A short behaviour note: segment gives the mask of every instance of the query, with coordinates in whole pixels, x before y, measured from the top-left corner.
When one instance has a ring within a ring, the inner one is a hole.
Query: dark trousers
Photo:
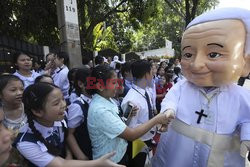
[[[147,153],[143,152],[138,153],[132,160],[132,142],[128,142],[128,146],[127,150],[129,151],[127,151],[129,158],[129,162],[127,167],[144,167],[147,156]],[[152,148],[153,145],[151,140],[146,140],[148,141],[144,141],[144,142],[148,147]]]
[[[120,162],[118,162],[118,164],[128,166],[129,161],[128,148],[127,150]]]

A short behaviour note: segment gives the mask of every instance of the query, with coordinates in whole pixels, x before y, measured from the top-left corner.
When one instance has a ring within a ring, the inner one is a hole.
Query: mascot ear
[[[244,77],[248,76],[250,72],[250,53],[246,53],[244,56],[245,63],[242,73],[242,75],[240,76]]]

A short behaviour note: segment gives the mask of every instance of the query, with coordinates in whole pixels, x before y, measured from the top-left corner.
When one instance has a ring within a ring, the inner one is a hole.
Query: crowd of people
[[[74,68],[69,70],[67,66],[69,58],[67,53],[63,52],[53,53],[46,55],[46,64],[44,68],[32,61],[32,57],[25,53],[19,51],[13,55],[16,71],[12,74],[3,73],[0,77],[1,121],[3,141],[6,147],[4,151],[5,159],[9,158],[5,164],[7,166],[103,166],[144,166],[147,154],[142,152],[132,159],[132,144],[134,140],[139,139],[144,142],[150,150],[158,144],[154,141],[154,136],[162,131],[166,130],[169,123],[175,116],[164,113],[159,113],[161,101],[172,86],[174,84],[183,78],[180,71],[175,74],[176,68],[180,69],[179,60],[168,63],[164,61],[157,63],[150,60],[135,60],[126,62],[122,61],[116,55],[110,63],[103,57],[99,55],[95,57],[94,63],[89,58],[83,58],[83,68]],[[12,155],[8,158],[8,154]]]
[[[146,166],[161,167],[200,166],[204,167],[223,166],[244,166],[245,162],[250,165],[250,137],[249,133],[250,123],[249,104],[250,92],[235,83],[239,78],[248,76],[250,71],[250,34],[249,21],[250,11],[237,8],[225,8],[208,12],[196,18],[187,26],[182,39],[182,52],[181,67],[179,59],[162,61],[158,64],[152,60],[120,61],[116,55],[112,61],[99,55],[93,61],[83,56],[83,67],[69,70],[67,66],[69,58],[66,52],[51,53],[46,56],[46,67],[42,69],[38,63],[34,63],[35,68],[33,68],[32,58],[26,53],[17,53],[13,56],[16,72],[12,74],[0,74],[0,166],[36,166],[61,167],[65,166],[110,167],[142,167]],[[157,137],[161,136],[159,143]]]

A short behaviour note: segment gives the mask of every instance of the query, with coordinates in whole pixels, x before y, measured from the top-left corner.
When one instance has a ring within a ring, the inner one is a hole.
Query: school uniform
[[[146,87],[147,92],[148,92],[151,99],[152,105],[152,109],[155,110],[156,110],[156,88],[155,79],[152,79],[152,82],[150,86]]]
[[[18,118],[14,120],[11,120],[5,117],[3,121],[4,126],[8,128],[9,130],[10,128],[13,132],[17,132],[18,133],[20,128],[22,128],[27,122],[27,118],[25,113],[23,112],[25,111],[23,111],[21,116]]]
[[[132,85],[132,81],[131,81],[124,79],[124,86],[123,97],[126,96],[127,92],[131,89]]]
[[[82,109],[80,105],[73,102],[74,103],[71,103],[68,107],[67,119],[68,127],[71,128],[75,128],[79,126],[80,126],[80,125],[84,120],[84,115]],[[87,97],[82,94],[80,94],[82,95],[75,100],[79,100],[83,105],[86,103],[90,104],[91,100],[91,98]]]
[[[125,155],[127,148],[127,141],[119,137],[120,134],[123,133],[127,126],[121,119],[118,114],[119,113],[117,105],[110,99],[108,100],[101,96],[97,94],[95,94],[92,99],[88,112],[88,123],[87,121],[89,134],[91,140],[92,146],[93,155],[93,159],[97,159],[106,154],[113,151],[116,151],[116,154],[110,158],[112,161],[117,163],[121,161]]]
[[[139,108],[139,112],[134,116],[132,117],[130,122],[128,126],[132,128],[134,128],[146,122],[150,119],[149,116],[150,113],[148,103],[145,96],[146,90],[139,87],[135,85],[134,84],[127,94],[123,99],[121,106],[121,107],[124,112],[128,104],[126,103],[131,102]],[[150,140],[154,137],[155,133],[155,127],[145,134],[140,138],[142,141],[146,141]],[[152,102],[150,97],[149,99],[151,100],[149,101],[151,108],[151,114],[153,114],[152,111]],[[149,93],[148,94],[149,96]]]
[[[60,88],[62,92],[65,99],[68,99],[69,98],[69,94],[68,93],[70,85],[68,79],[67,75],[68,75],[69,70],[67,66],[65,65],[63,65],[63,66],[59,68],[59,67],[57,68],[52,76],[54,83],[54,84]]]
[[[70,95],[69,96],[69,104],[73,103],[79,96],[77,95],[74,89],[73,89]]]
[[[35,79],[39,76],[40,76],[40,74],[35,72],[33,69],[31,72],[31,76],[28,77],[26,76],[21,75],[18,71],[18,70],[14,73],[12,74],[20,78],[24,83],[24,89],[29,86],[29,85],[34,84]]]
[[[167,83],[164,85],[157,84],[156,86],[156,90],[157,96],[159,94],[163,94],[168,92],[172,86],[172,83],[170,82],[168,83]],[[159,97],[158,99],[157,97],[157,102],[160,104],[162,101],[164,97]]]
[[[162,133],[153,162],[153,167],[166,166],[170,167],[191,166],[195,167],[218,166],[222,166],[227,167],[231,166],[238,167],[244,166],[244,159],[239,155],[240,140],[250,140],[250,135],[249,131],[250,127],[250,105],[249,101],[250,97],[250,91],[234,84],[231,84],[213,89],[209,91],[195,85],[184,79],[180,81],[174,86],[170,90],[162,102],[161,111],[162,112],[168,109],[174,109],[177,118],[171,123],[167,133]]]
[[[27,123],[23,128],[20,129],[20,132],[17,138],[15,143],[16,147],[20,153],[21,154],[34,166],[36,166],[43,167],[48,165],[55,157],[55,156],[49,153],[47,147],[41,142],[36,138],[32,131],[29,127]],[[54,126],[52,127],[46,127],[42,125],[35,121],[34,120],[34,125],[37,130],[41,133],[44,139],[56,146],[62,150],[63,150],[64,134],[64,132],[62,124],[62,122],[66,128],[66,122],[64,121],[58,121],[54,122]]]

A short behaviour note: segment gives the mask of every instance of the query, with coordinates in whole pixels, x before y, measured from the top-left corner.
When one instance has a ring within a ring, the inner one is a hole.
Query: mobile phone
[[[129,103],[128,104],[125,110],[123,115],[124,115],[125,118],[129,118],[128,117],[132,111],[133,105]]]

